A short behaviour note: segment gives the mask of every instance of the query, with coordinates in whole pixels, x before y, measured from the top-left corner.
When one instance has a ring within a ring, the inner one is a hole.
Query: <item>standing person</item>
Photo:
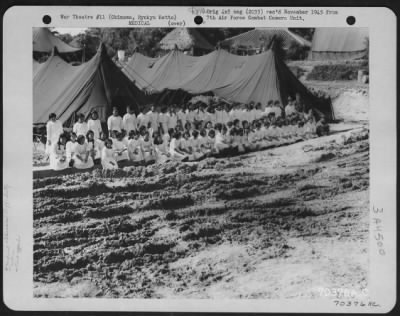
[[[117,107],[113,107],[113,111],[111,116],[108,118],[107,123],[108,130],[109,136],[110,138],[112,135],[112,131],[116,131],[121,132],[123,128],[122,119],[120,115],[119,117],[118,109]]]
[[[178,122],[180,121],[180,122],[183,127],[186,123],[186,114],[185,107],[182,105],[179,109],[177,113],[175,114],[177,114]]]
[[[92,157],[91,158],[90,153],[88,145],[85,141],[85,136],[81,135],[79,135],[77,141],[76,150],[73,157],[74,161],[74,167],[78,169],[85,169],[92,168],[94,164]]]
[[[195,115],[195,108],[193,104],[190,104],[186,112],[186,121],[191,123],[191,125],[194,121]],[[184,126],[187,124],[183,125]]]
[[[128,105],[127,108],[127,112],[123,117],[122,124],[125,131],[126,135],[129,135],[130,131],[135,130],[137,130],[137,119],[132,106]]]
[[[52,150],[50,154],[50,168],[54,170],[63,170],[69,167],[69,162],[67,158],[66,151],[66,136],[63,134],[61,134],[58,141],[52,145]]]
[[[82,113],[78,115],[78,121],[74,124],[73,128],[73,132],[77,134],[77,136],[84,135],[82,136],[86,136],[86,134],[88,131],[88,126],[86,122],[85,121],[85,117]]]
[[[118,165],[116,160],[115,157],[115,153],[113,149],[113,143],[111,139],[106,139],[105,142],[103,150],[102,148],[101,157],[101,162],[103,169],[107,170],[118,169]]]
[[[229,111],[230,109],[229,110],[229,106],[230,105],[226,104],[223,106],[222,117],[222,124],[225,125],[230,121]]]
[[[166,132],[168,131],[169,119],[168,109],[167,107],[163,107],[159,116],[158,124],[159,122],[158,131],[162,134],[168,133]],[[174,127],[171,128],[175,128],[175,125]]]
[[[150,125],[150,127],[148,126],[145,127],[152,128],[153,131],[158,131],[159,111],[158,112],[154,105],[153,104],[150,108],[150,109],[146,114],[146,115],[148,118]]]
[[[178,119],[173,106],[170,106],[169,109],[167,124],[167,130],[164,131],[166,131],[172,128],[175,128],[177,124],[177,121]]]
[[[88,130],[92,130],[94,134],[94,137],[96,140],[99,139],[102,132],[102,128],[100,120],[98,117],[98,115],[97,111],[93,111],[91,114],[90,118],[87,123],[87,126]]]
[[[145,111],[143,108],[138,115],[137,118],[137,130],[138,130],[143,126],[145,126],[147,128],[149,121],[149,117],[144,113]]]
[[[58,120],[56,118],[56,114],[52,112],[49,116],[49,120],[46,125],[46,136],[47,140],[46,145],[46,153],[49,155],[53,144],[58,142],[59,138],[60,135],[63,134],[63,128],[62,123]]]
[[[251,123],[255,120],[256,120],[256,111],[255,106],[253,101],[251,101],[248,107],[248,122]]]
[[[218,123],[223,124],[223,118],[224,112],[225,112],[221,103],[220,102],[217,106],[215,113],[216,119],[215,123],[213,124],[214,126]]]

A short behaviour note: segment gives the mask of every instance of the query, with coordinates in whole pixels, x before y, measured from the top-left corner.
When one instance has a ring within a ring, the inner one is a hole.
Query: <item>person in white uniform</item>
[[[170,158],[170,154],[168,148],[168,144],[159,133],[155,133],[154,136],[154,142],[153,140],[155,156],[156,163],[163,163],[169,160]]]
[[[95,111],[94,110],[91,114],[91,116],[87,123],[87,126],[88,130],[92,130],[94,134],[94,137],[96,140],[100,138],[101,133],[103,132],[100,120],[98,117],[98,113]]]
[[[129,135],[130,131],[138,129],[137,128],[137,118],[133,110],[132,106],[127,106],[127,112],[123,117],[122,124],[125,131],[126,135]]]
[[[288,119],[289,118],[293,115],[297,114],[297,112],[294,100],[290,97],[288,99],[288,103],[285,108],[285,115]]]
[[[148,163],[154,161],[155,161],[155,156],[152,138],[151,139],[150,134],[147,130],[141,140],[141,145],[145,162]]]
[[[84,135],[85,137],[88,131],[88,126],[86,122],[85,121],[85,117],[82,113],[78,115],[78,121],[74,124],[73,128],[73,132],[77,134],[77,136]]]
[[[110,138],[112,135],[112,131],[116,131],[121,132],[123,128],[123,125],[121,116],[119,116],[117,107],[113,107],[113,111],[112,115],[108,118],[107,123],[107,124],[109,135]]]
[[[113,148],[113,143],[111,139],[106,139],[104,144],[104,148],[102,149],[101,156],[101,162],[103,169],[107,170],[118,169],[118,164],[115,158],[115,152]]]
[[[50,154],[51,149],[53,144],[57,142],[58,142],[59,138],[60,135],[64,133],[62,123],[58,120],[56,118],[56,114],[52,112],[49,116],[49,120],[46,125],[46,135],[47,139],[46,146],[46,153]]]
[[[141,110],[137,117],[137,130],[138,130],[143,126],[147,128],[148,126],[149,121],[149,117],[144,113],[144,110]]]
[[[114,138],[113,141],[113,148],[116,155],[115,156],[117,162],[122,161],[129,160],[129,156],[127,148],[124,143],[123,140],[123,133],[121,132],[117,133],[115,140]]]
[[[95,164],[99,163],[101,158],[101,149],[102,145],[100,141],[99,140],[94,138],[94,135],[93,131],[89,130],[86,135],[86,139],[90,153],[91,156]]]
[[[139,132],[135,131],[131,131],[129,135],[129,138],[127,147],[130,160],[136,163],[141,163],[143,160],[143,151],[141,145],[140,135]]]
[[[67,158],[66,151],[66,136],[63,134],[61,134],[58,141],[52,145],[52,150],[50,154],[50,168],[54,170],[63,170],[69,167],[69,162]]]
[[[152,105],[150,109],[146,114],[147,118],[148,116],[148,121],[150,124],[150,126],[153,130],[154,131],[158,130],[158,127],[159,113],[156,109],[154,105]],[[148,128],[148,126],[145,127]]]
[[[76,134],[72,132],[70,136],[70,140],[66,143],[66,153],[67,159],[71,167],[73,166],[73,157],[76,150],[76,146],[78,145],[77,140],[77,136]]]
[[[186,154],[182,151],[180,149],[181,137],[181,133],[177,131],[178,132],[175,132],[170,142],[170,144],[169,151],[172,159],[180,161],[188,160],[188,158]]]
[[[85,136],[81,135],[79,135],[77,141],[78,144],[76,145],[75,150],[73,157],[74,161],[74,167],[78,169],[85,169],[92,168],[94,164],[92,157],[90,156],[90,152],[89,147],[85,140]]]
[[[162,108],[161,112],[159,115],[158,121],[159,125],[158,127],[158,131],[163,134],[167,133],[168,129],[169,121],[169,115],[167,111],[167,107],[163,107],[165,108]],[[172,127],[175,128],[175,127],[176,126]]]
[[[171,128],[175,128],[177,124],[178,118],[175,112],[175,109],[171,106],[170,105],[169,110],[167,124],[167,130],[165,130],[165,132]]]

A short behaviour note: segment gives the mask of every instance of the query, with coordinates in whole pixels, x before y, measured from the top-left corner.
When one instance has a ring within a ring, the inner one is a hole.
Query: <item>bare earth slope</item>
[[[81,174],[34,180],[34,296],[39,297],[74,297],[78,296],[156,298],[273,298],[318,297],[320,288],[346,288],[361,290],[367,286],[368,252],[369,168],[369,149],[368,130],[361,129],[351,132],[341,133],[288,146],[227,159],[210,159],[194,164],[170,163],[161,167],[155,166],[118,170],[112,178],[103,176],[99,170]]]

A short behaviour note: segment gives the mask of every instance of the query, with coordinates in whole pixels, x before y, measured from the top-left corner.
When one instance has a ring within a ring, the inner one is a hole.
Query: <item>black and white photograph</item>
[[[113,6],[13,6],[3,16],[3,301],[10,311],[73,311],[257,313],[387,313],[396,305],[396,100],[397,86],[396,15],[387,7],[357,7]]]
[[[33,296],[39,298],[166,298],[255,299],[321,298],[336,292],[356,298],[368,297],[369,237],[369,28],[355,27],[273,28],[54,28],[36,27],[32,29],[33,67]]]

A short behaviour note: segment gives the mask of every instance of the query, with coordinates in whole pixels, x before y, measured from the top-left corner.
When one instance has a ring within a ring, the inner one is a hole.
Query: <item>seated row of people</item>
[[[60,136],[58,142],[54,144],[50,158],[51,168],[58,170],[73,167],[80,169],[92,168],[95,163],[101,163],[104,169],[113,169],[118,168],[118,161],[131,161],[137,164],[150,163],[154,162],[163,163],[169,160],[188,161],[196,161],[211,156],[218,156],[233,155],[266,148],[288,142],[314,137],[316,132],[316,126],[312,121],[305,122],[294,117],[291,121],[278,119],[272,122],[267,119],[254,120],[251,124],[245,120],[241,121],[237,119],[226,124],[217,123],[213,125],[209,122],[195,126],[187,122],[183,128],[180,123],[174,128],[170,128],[165,134],[161,128],[155,131],[150,127],[141,126],[138,130],[131,130],[128,134],[115,130],[110,133],[112,137],[108,138],[101,131],[98,139],[90,129],[85,136],[72,133],[68,142],[65,133]]]

